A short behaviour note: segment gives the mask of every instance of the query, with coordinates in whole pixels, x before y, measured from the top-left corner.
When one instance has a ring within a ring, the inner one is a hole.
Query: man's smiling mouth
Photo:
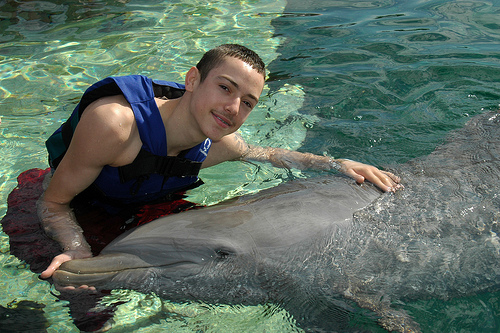
[[[222,123],[229,127],[230,126],[232,125],[226,120],[222,118],[220,118],[222,117],[218,115],[214,113],[213,112],[213,116]]]

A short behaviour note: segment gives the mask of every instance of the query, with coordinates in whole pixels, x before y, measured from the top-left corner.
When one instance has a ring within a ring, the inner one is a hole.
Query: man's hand
[[[45,279],[50,278],[53,274],[55,270],[56,270],[65,262],[75,259],[82,259],[92,257],[92,255],[90,252],[83,250],[71,250],[58,255],[54,258],[49,266],[46,270],[41,273],[40,278]]]
[[[389,172],[383,171],[373,166],[350,160],[344,159],[337,159],[335,160],[331,159],[332,168],[336,169],[346,175],[354,179],[359,184],[360,184],[367,180],[372,183],[385,192],[394,192],[403,187],[400,183],[400,178]]]

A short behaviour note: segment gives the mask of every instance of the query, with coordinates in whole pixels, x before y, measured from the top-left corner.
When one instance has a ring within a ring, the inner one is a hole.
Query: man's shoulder
[[[101,123],[124,128],[132,126],[135,122],[134,114],[130,105],[123,95],[116,95],[114,96],[108,96],[100,98],[90,104],[82,115],[81,121],[85,119],[92,122]]]

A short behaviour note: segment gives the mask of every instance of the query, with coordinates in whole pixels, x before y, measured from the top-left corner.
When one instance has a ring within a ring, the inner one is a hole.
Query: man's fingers
[[[397,176],[392,173],[384,171],[386,181],[385,184],[391,188],[388,191],[394,192],[399,189],[404,188],[403,185],[400,184],[401,179]]]
[[[95,287],[91,286],[83,285],[78,287],[72,286],[63,286],[56,284],[55,283],[55,287],[57,291],[75,294],[83,294],[81,293],[90,294],[97,294],[97,290]]]
[[[349,160],[337,160],[341,165],[339,171],[349,176],[354,179],[358,184],[362,184],[366,180],[372,183],[383,191],[389,191],[393,192],[402,187],[402,185],[399,185],[400,180],[401,179],[392,173],[380,170],[375,167],[361,163]]]
[[[62,254],[55,256],[48,268],[40,274],[40,278],[45,279],[50,278],[53,274],[55,270],[57,270],[60,266],[62,264],[67,261],[72,260],[72,256],[67,253],[62,253]]]
[[[366,179],[371,182],[375,185],[382,190],[386,192],[393,192],[397,190],[400,186],[398,183],[400,179],[391,173],[377,170],[376,172],[370,173],[369,178],[367,175]]]
[[[383,173],[389,177],[394,183],[400,183],[401,180],[400,177],[397,176],[390,172],[383,171]]]
[[[46,279],[51,277],[53,274],[55,270],[57,270],[62,263],[57,257],[55,257],[47,269],[40,274],[40,276],[42,279]]]

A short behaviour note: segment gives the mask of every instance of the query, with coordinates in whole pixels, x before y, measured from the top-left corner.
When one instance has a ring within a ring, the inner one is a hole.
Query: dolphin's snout
[[[59,269],[54,272],[53,277],[55,283],[60,286],[75,286],[86,285],[99,286],[113,279],[119,272],[130,269],[145,268],[151,267],[151,265],[134,255],[121,253],[115,254],[101,255],[96,257],[84,259],[77,259],[65,262],[61,265]]]

